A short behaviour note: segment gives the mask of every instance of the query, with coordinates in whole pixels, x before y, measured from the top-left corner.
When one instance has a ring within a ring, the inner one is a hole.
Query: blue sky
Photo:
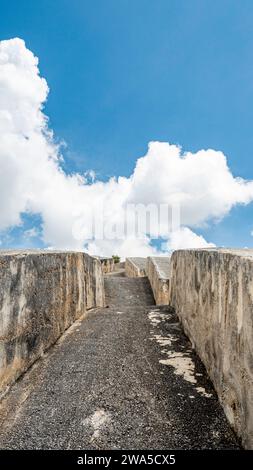
[[[253,180],[252,154],[253,142],[252,124],[253,120],[253,1],[215,0],[64,0],[0,0],[1,21],[0,26],[1,40],[18,36],[24,39],[28,48],[39,57],[41,75],[45,77],[51,90],[44,110],[50,119],[50,125],[58,139],[66,141],[67,147],[64,151],[66,172],[83,172],[90,168],[96,171],[100,179],[104,180],[113,175],[130,175],[134,168],[136,159],[146,153],[148,142],[152,140],[167,141],[178,144],[185,150],[194,152],[202,148],[220,150],[227,156],[230,169],[234,175]],[[253,239],[251,235],[253,207],[252,203],[245,207],[236,206],[220,223],[197,231],[218,245],[251,246]],[[15,229],[13,244],[24,243],[19,231]],[[25,224],[29,229],[29,216]]]

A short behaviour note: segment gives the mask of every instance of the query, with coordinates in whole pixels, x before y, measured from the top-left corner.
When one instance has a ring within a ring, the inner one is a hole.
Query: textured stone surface
[[[49,351],[45,357],[34,365],[12,388],[0,405],[0,449],[132,449],[238,449],[238,443],[227,421],[203,366],[184,334],[174,311],[167,306],[154,306],[154,298],[147,278],[127,278],[110,274],[105,277],[106,304],[109,308],[91,310],[81,321],[77,321]]]
[[[229,422],[241,438],[245,448],[253,449],[253,251],[247,250],[225,250],[207,249],[205,250],[180,250],[173,253],[171,260],[171,305],[174,306],[187,334],[191,340],[206,367],[215,387]]]
[[[89,308],[104,305],[104,291],[102,271],[100,261],[83,253],[36,251],[25,252],[4,251],[0,253],[0,395],[2,395],[15,380],[60,337],[67,328]]]
[[[140,257],[133,257],[129,258],[126,258],[125,264],[125,268],[126,276],[129,277],[145,277],[146,275],[145,266],[146,268],[146,258]]]
[[[115,267],[115,264],[113,258],[107,257],[98,257],[102,265],[102,270],[104,274],[106,274],[114,271]]]
[[[155,300],[157,305],[169,305],[169,288],[170,266],[170,257],[148,257],[146,264],[146,272],[152,288]]]

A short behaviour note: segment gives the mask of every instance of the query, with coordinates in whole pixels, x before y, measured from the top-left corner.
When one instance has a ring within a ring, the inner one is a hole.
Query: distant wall
[[[132,258],[126,258],[125,264],[125,268],[126,276],[129,277],[145,277],[146,275],[145,267],[146,265],[146,258],[139,257],[136,257]]]
[[[37,251],[35,252],[0,252],[0,397],[17,378],[59,338],[66,329],[88,309],[104,305],[104,290],[102,270],[100,261],[83,253]]]
[[[174,306],[186,333],[189,337],[206,367],[230,423],[242,440],[243,444],[246,448],[253,449],[253,251],[247,250],[211,250],[180,250],[173,253],[171,260],[171,305]]]
[[[125,261],[121,261],[119,262],[114,264],[115,270],[118,270],[125,269]]]
[[[154,297],[157,305],[169,305],[169,284],[170,282],[169,277],[170,261],[170,257],[148,257],[146,263],[146,272],[151,285]]]
[[[104,274],[109,273],[114,271],[115,267],[114,259],[112,258],[99,258],[102,265],[102,270]]]

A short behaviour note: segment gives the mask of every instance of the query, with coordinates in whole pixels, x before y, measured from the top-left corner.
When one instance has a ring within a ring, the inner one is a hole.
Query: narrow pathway
[[[114,276],[109,274],[105,279],[108,308],[91,311],[67,331],[62,339],[15,384],[0,406],[0,448],[15,449],[196,449],[205,448],[214,449],[238,448],[238,444],[228,424],[204,369],[183,333],[176,316],[169,307],[156,307],[147,278],[129,279],[122,272]]]

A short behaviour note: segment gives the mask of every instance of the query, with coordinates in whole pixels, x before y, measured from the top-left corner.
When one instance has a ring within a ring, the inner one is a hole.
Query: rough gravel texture
[[[217,449],[238,448],[238,444],[226,420],[203,366],[194,353],[179,324],[176,315],[167,307],[156,307],[147,278],[128,279],[121,271],[118,276],[109,275],[105,279],[107,308],[91,311],[68,330],[59,342],[16,383],[0,406],[0,448],[14,449],[190,449],[213,448]],[[160,362],[176,360],[177,367]]]

